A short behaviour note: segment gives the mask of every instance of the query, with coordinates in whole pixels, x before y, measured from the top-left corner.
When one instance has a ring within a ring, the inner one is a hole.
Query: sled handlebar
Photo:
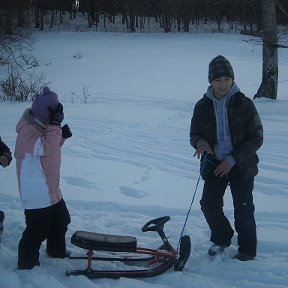
[[[168,216],[163,216],[165,217],[161,217],[148,221],[142,228],[142,232],[153,231],[158,231],[156,232],[162,231],[165,223],[170,220],[170,217]]]

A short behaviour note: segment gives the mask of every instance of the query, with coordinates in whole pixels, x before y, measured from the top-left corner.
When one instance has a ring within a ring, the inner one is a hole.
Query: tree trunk
[[[11,35],[13,34],[12,29],[12,21],[13,23],[12,16],[12,11],[11,7],[7,7],[9,8],[6,8],[6,16],[5,14],[6,18],[5,29],[5,34]]]
[[[273,99],[277,99],[278,77],[278,64],[277,31],[276,13],[275,6],[275,0],[262,0],[262,14],[263,36],[263,51],[262,78],[262,82],[256,94],[254,95],[254,99],[263,97]]]
[[[40,30],[43,31],[44,29],[44,10],[42,7],[40,10]]]
[[[24,25],[24,9],[20,8],[18,8],[17,11],[17,26],[19,27],[23,27]]]
[[[134,0],[132,0],[130,4],[131,5],[130,8],[130,27],[129,25],[130,32],[134,32],[136,31],[135,26],[135,4]]]
[[[35,14],[35,28],[39,28],[40,26],[40,9],[38,1],[37,1],[35,5],[34,16]]]
[[[87,0],[87,10],[88,24],[88,28],[92,28],[92,24],[91,9],[91,0]]]

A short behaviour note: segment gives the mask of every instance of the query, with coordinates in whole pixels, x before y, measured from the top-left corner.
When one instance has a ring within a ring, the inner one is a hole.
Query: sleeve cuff
[[[196,145],[197,147],[198,148],[202,146],[204,146],[208,145],[208,142],[205,140],[202,139],[198,141]]]
[[[236,162],[232,156],[231,155],[227,155],[229,156],[225,157],[225,159],[232,168],[236,163]]]

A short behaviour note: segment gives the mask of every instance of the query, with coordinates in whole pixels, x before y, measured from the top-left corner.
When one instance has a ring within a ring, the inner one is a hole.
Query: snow
[[[72,253],[85,254],[84,250],[72,245],[69,238],[77,230],[136,236],[140,246],[155,248],[161,243],[159,237],[152,232],[142,233],[141,228],[147,221],[157,217],[168,215],[172,218],[165,226],[165,231],[172,244],[176,246],[194,193],[197,187],[196,195],[184,233],[191,236],[192,252],[184,270],[180,272],[169,271],[157,277],[140,279],[89,279],[83,276],[65,276],[66,269],[78,268],[82,263],[72,260],[49,259],[45,253],[45,243],[41,246],[40,266],[28,271],[17,271],[17,249],[24,227],[24,217],[18,193],[14,160],[9,167],[1,170],[0,195],[1,208],[6,212],[5,230],[0,247],[0,287],[43,288],[113,287],[162,288],[189,287],[206,288],[210,287],[233,288],[278,288],[287,287],[288,279],[288,196],[288,157],[288,116],[288,80],[287,76],[288,58],[286,50],[279,50],[279,93],[277,101],[259,99],[254,101],[264,124],[264,143],[258,153],[260,158],[259,173],[255,180],[254,192],[258,233],[258,254],[255,261],[241,262],[231,259],[236,252],[237,240],[235,235],[232,244],[222,256],[211,259],[206,255],[209,244],[209,230],[199,206],[203,181],[196,187],[199,174],[199,161],[193,157],[194,151],[189,142],[190,119],[196,102],[206,90],[208,84],[207,75],[209,61],[220,53],[228,58],[233,66],[237,84],[246,95],[252,98],[261,83],[262,65],[262,46],[249,43],[250,38],[242,35],[224,34],[159,34],[42,32],[36,34],[34,53],[51,88],[55,90],[64,106],[65,118],[64,123],[68,123],[74,136],[67,140],[62,150],[61,188],[72,218],[67,235],[67,247]],[[0,135],[13,151],[16,135],[15,126],[25,108],[30,107],[31,103],[0,103],[1,130]],[[233,223],[233,210],[230,194],[228,190],[225,196],[225,212]],[[107,263],[95,263],[99,268]]]

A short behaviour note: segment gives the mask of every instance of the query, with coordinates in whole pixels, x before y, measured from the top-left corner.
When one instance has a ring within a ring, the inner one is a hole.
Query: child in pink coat
[[[18,248],[18,269],[31,269],[35,266],[40,265],[39,258],[39,250],[43,241],[47,240],[47,254],[54,258],[67,258],[65,236],[70,219],[70,216],[64,200],[59,186],[60,182],[61,148],[66,139],[72,136],[70,129],[66,123],[61,129],[61,123],[64,119],[63,106],[59,103],[57,94],[45,86],[41,94],[35,96],[31,109],[26,109],[23,114],[16,127],[17,136],[15,148],[15,153],[18,183],[21,200],[23,205],[26,223],[26,227],[22,235]]]

